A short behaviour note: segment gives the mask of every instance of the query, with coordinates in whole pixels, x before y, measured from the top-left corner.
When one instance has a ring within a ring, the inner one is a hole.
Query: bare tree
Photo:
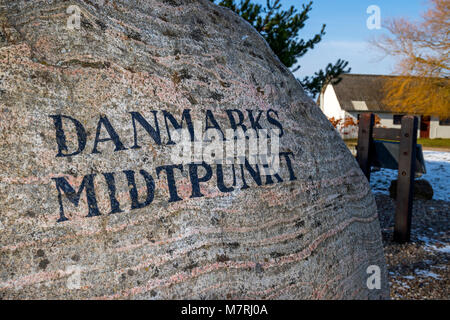
[[[429,0],[430,7],[422,16],[422,21],[416,23],[403,18],[389,19],[385,25],[391,34],[375,39],[373,43],[387,54],[399,58],[399,62],[395,71],[403,77],[390,77],[386,83],[384,103],[401,112],[429,115],[438,115],[444,117],[450,117],[450,84],[449,80],[450,68],[449,54],[450,50],[450,42],[449,38],[450,28],[450,0]]]

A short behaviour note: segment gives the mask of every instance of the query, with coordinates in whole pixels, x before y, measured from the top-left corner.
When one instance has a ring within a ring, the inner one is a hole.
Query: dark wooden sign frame
[[[367,113],[360,116],[359,127],[357,151],[357,160],[363,172],[369,181],[372,162],[375,156],[374,147],[374,139],[399,141],[398,170],[397,196],[396,203],[395,223],[394,234],[394,241],[401,243],[410,242],[411,226],[412,206],[416,160],[416,147],[417,141],[418,119],[414,116],[403,116],[401,122],[401,129],[389,128],[374,128],[375,114]]]

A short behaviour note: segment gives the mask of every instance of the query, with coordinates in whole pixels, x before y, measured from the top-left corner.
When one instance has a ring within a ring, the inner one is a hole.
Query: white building
[[[370,112],[376,114],[379,118],[380,122],[379,126],[389,128],[400,128],[401,118],[403,115],[395,112],[381,102],[383,97],[383,86],[387,76],[373,75],[346,74],[341,76],[342,80],[338,84],[334,85],[330,84],[325,87],[319,98],[320,107],[324,114],[329,118],[339,119],[352,118],[356,122],[360,114]],[[440,119],[434,116],[429,116],[417,115],[419,118],[419,128],[418,137],[425,138],[450,138],[450,119]],[[339,130],[344,138],[355,138],[357,135],[357,127],[347,127]]]

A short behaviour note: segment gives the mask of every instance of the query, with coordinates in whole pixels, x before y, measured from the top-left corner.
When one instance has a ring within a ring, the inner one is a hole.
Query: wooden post
[[[373,143],[372,133],[373,135],[374,118],[374,114],[370,113],[361,114],[359,121],[358,143],[357,146],[357,160],[361,169],[370,182],[371,160],[371,156]]]
[[[397,201],[395,218],[394,241],[401,243],[409,242],[410,238],[413,195],[415,171],[417,134],[418,126],[417,117],[409,116],[403,116],[402,121],[398,165]]]

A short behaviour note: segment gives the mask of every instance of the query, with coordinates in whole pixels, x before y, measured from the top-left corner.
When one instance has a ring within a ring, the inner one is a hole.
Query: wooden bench
[[[410,242],[412,206],[415,172],[425,173],[425,166],[421,146],[417,144],[418,118],[413,116],[403,116],[401,122],[401,129],[389,128],[378,128],[374,127],[375,118],[373,114],[368,113],[360,115],[358,136],[357,155],[357,161],[370,183],[371,166],[376,166],[383,168],[398,169],[397,197],[396,202],[394,237],[394,241],[401,243]],[[386,145],[389,143],[393,143],[399,145]],[[394,141],[396,142],[388,142],[384,140]]]

